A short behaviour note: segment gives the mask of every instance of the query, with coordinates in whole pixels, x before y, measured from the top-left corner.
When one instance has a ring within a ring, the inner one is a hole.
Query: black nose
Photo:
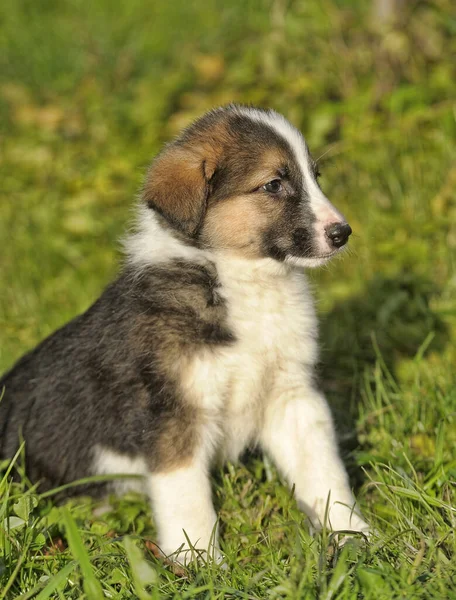
[[[338,223],[330,225],[326,229],[326,236],[330,239],[331,243],[334,247],[339,248],[345,245],[348,239],[352,232],[351,226],[347,223]]]

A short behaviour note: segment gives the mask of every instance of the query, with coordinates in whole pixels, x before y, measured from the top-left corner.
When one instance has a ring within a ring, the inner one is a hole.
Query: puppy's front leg
[[[159,473],[148,475],[148,489],[152,502],[154,515],[158,530],[159,544],[162,551],[172,559],[184,564],[191,562],[195,557],[193,552],[189,549],[188,540],[195,549],[204,553],[209,552],[209,556],[219,562],[221,558],[218,542],[218,533],[216,527],[217,518],[212,504],[211,489],[208,469],[201,461],[193,460],[191,463],[166,473]]]
[[[278,386],[274,397],[268,406],[261,438],[262,446],[272,457],[291,485],[295,484],[295,491],[298,503],[311,519],[313,526],[319,529],[324,525],[327,505],[329,497],[329,512],[327,516],[327,526],[336,531],[341,530],[368,531],[368,525],[364,522],[356,508],[355,499],[349,486],[348,477],[338,453],[335,433],[329,408],[323,395],[298,378],[291,376]]]

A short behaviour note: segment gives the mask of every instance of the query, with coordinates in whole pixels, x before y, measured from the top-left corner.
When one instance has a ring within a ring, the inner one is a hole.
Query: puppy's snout
[[[351,226],[347,223],[335,223],[328,226],[325,230],[326,236],[330,239],[330,244],[336,248],[339,248],[343,246],[347,243],[348,239],[352,232]]]

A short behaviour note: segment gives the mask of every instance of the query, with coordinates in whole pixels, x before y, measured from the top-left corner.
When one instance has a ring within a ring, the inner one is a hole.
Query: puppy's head
[[[142,197],[149,207],[156,212],[164,225],[189,244],[218,251],[227,251],[252,258],[271,258],[304,266],[317,266],[327,261],[346,244],[351,231],[343,216],[329,202],[318,185],[318,173],[302,135],[282,116],[274,112],[232,105],[212,111],[195,122],[175,141],[166,147],[153,163],[148,173]]]

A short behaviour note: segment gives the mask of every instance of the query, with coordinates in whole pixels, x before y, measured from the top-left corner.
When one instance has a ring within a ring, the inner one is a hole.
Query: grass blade
[[[130,565],[134,587],[137,595],[140,600],[152,600],[153,596],[146,591],[146,587],[157,583],[157,575],[155,570],[151,564],[146,560],[141,551],[135,544],[131,538],[127,536],[124,540],[123,543]]]
[[[89,600],[100,600],[104,597],[100,583],[95,576],[90,560],[89,556],[81,538],[75,522],[67,508],[63,508],[62,512],[69,546],[74,557],[79,563],[83,578],[83,586]]]
[[[59,586],[65,582],[70,574],[76,566],[76,562],[72,561],[63,568],[54,576],[51,579],[46,585],[40,593],[36,596],[36,600],[44,600],[48,599],[51,595]]]

